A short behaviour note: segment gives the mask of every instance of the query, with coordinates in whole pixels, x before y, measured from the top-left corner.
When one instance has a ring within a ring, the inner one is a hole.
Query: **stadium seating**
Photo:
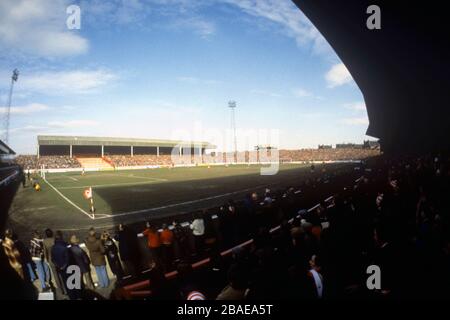
[[[103,169],[105,170],[114,168],[112,164],[110,162],[106,161],[102,158],[94,157],[86,157],[88,158],[82,157],[77,157],[76,159],[82,167],[88,169],[92,168],[95,169]]]

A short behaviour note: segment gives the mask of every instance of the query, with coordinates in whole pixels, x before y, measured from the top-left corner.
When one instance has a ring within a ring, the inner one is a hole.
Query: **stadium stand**
[[[449,293],[450,277],[446,271],[449,266],[449,204],[445,200],[450,184],[449,158],[440,155],[417,158],[392,158],[383,156],[371,159],[364,164],[331,172],[323,171],[317,172],[299,185],[280,190],[268,190],[263,194],[250,193],[243,202],[235,202],[231,199],[221,207],[194,214],[192,220],[183,226],[176,222],[169,229],[165,224],[160,227],[121,226],[115,234],[125,276],[116,270],[117,287],[109,298],[122,299],[186,299],[194,290],[208,299],[285,299],[356,298],[439,297]],[[382,291],[369,291],[366,286],[366,267],[372,264],[380,265],[383,270]],[[144,235],[148,248],[142,248],[137,245],[139,231]],[[430,272],[439,278],[439,282],[429,280]],[[408,279],[416,279],[412,284]]]
[[[155,166],[169,166],[175,164],[187,164],[230,163],[235,161],[234,153],[226,153],[219,152],[209,155],[197,155],[174,157],[167,155],[109,155],[102,158],[93,156],[89,157],[49,156],[20,155],[16,157],[15,161],[23,168],[38,169],[43,166],[49,169],[80,168],[89,168],[110,169],[114,167]],[[380,154],[380,150],[374,149],[352,148],[343,148],[335,149],[331,148],[323,149],[280,150],[277,157],[272,158],[270,153],[253,151],[237,152],[237,162],[271,162],[280,160],[286,162],[309,162],[346,161],[366,159]]]

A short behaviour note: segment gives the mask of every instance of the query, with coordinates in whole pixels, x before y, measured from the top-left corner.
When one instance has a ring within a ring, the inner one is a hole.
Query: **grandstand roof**
[[[293,0],[324,37],[345,65],[360,89],[366,105],[369,122],[367,135],[379,138],[383,150],[389,152],[431,150],[449,148],[450,116],[448,109],[450,98],[450,74],[450,49],[448,42],[450,31],[446,10],[442,10],[440,1],[434,0],[411,5],[411,1],[363,0],[332,1],[326,0]],[[381,10],[382,28],[374,30],[369,30],[366,23],[373,13],[369,9],[375,2]]]
[[[2,141],[0,139],[0,154],[3,155],[14,155],[15,153],[9,146]]]
[[[38,145],[69,145],[102,146],[100,145],[109,146],[131,146],[154,147],[158,146],[161,147],[190,146],[200,146],[207,149],[212,149],[216,147],[208,142],[192,141],[170,140],[152,139],[130,138],[106,137],[75,136],[58,136],[40,135],[37,137],[38,141]]]

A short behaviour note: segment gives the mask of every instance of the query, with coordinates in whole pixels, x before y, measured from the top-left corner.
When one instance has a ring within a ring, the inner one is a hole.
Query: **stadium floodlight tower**
[[[228,104],[229,109],[230,107],[231,113],[231,127],[233,131],[234,147],[234,161],[237,162],[237,144],[236,127],[235,114],[236,102],[234,101],[229,101]]]
[[[12,98],[14,83],[17,82],[19,73],[18,69],[14,69],[12,74],[11,81],[10,89],[7,102],[5,115],[4,136],[4,140],[7,145],[9,142],[9,136],[10,116],[10,112],[11,108]]]

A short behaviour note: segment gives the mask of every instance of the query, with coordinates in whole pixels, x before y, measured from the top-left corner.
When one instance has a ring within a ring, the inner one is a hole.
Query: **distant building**
[[[258,145],[253,148],[257,151],[262,150],[269,150],[276,149],[278,148],[268,145]]]
[[[111,137],[62,136],[52,136],[40,135],[37,137],[38,143],[37,156],[58,156],[81,157],[85,156],[96,157],[103,157],[109,155],[154,155],[189,154],[193,155],[198,154],[205,154],[205,149],[213,149],[217,147],[207,142],[151,139],[121,138]]]
[[[379,141],[367,140],[366,142],[365,140],[363,144],[365,149],[369,149],[378,150],[380,149],[380,145]]]
[[[10,148],[7,144],[0,140],[0,163],[11,163],[14,159],[16,153]]]

